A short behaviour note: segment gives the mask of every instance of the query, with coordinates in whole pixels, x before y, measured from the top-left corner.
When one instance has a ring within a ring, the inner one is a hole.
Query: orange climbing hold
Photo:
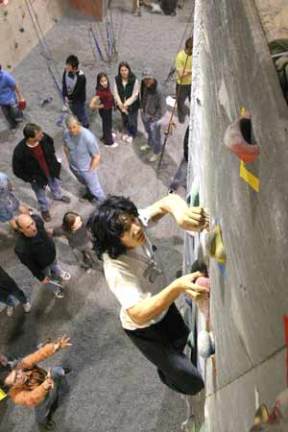
[[[250,163],[254,162],[257,158],[260,152],[258,144],[252,142],[252,125],[251,116],[248,111],[244,111],[239,119],[238,119],[229,126],[225,132],[224,141],[225,146],[236,155],[239,159],[245,163]]]

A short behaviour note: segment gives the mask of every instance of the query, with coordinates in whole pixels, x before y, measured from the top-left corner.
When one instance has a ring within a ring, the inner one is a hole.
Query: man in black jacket
[[[83,72],[79,68],[79,61],[78,57],[74,55],[70,55],[66,60],[66,64],[65,69],[63,75],[62,83],[63,87],[62,91],[65,102],[69,105],[69,107],[74,115],[78,118],[83,127],[89,128],[89,122],[85,106],[86,98],[86,78]]]
[[[55,277],[61,281],[66,281],[70,279],[71,275],[60,268],[57,262],[55,245],[53,240],[48,234],[45,229],[44,224],[40,217],[33,215],[24,215],[22,214],[16,219],[19,235],[16,242],[15,251],[16,254],[20,260],[32,273],[43,284],[52,289],[56,297],[60,298],[64,297],[64,290],[60,283],[56,283],[53,279]]]
[[[45,191],[47,184],[52,192],[54,200],[62,201],[66,203],[70,203],[70,197],[64,196],[61,189],[59,180],[61,165],[56,158],[53,139],[42,131],[41,127],[32,123],[27,123],[23,131],[24,137],[14,149],[12,165],[14,174],[26,182],[30,183],[32,188],[36,195],[43,219],[47,222],[51,220],[49,210],[49,203]]]

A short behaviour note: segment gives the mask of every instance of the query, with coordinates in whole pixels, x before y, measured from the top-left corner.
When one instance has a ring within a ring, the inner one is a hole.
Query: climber
[[[16,129],[18,123],[23,120],[23,115],[22,110],[25,108],[26,104],[24,97],[23,97],[19,87],[16,82],[13,76],[8,72],[3,70],[0,64],[0,105],[3,113],[11,129]]]

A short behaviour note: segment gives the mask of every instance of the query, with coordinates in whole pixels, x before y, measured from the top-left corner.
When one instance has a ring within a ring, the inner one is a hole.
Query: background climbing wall
[[[269,53],[257,10],[252,0],[220,0],[212,2],[197,0],[195,10],[194,33],[193,78],[189,173],[190,181],[199,185],[202,204],[208,207],[212,218],[221,224],[227,257],[225,272],[220,269],[216,262],[211,260],[210,273],[212,280],[211,306],[212,324],[216,339],[216,374],[213,370],[211,360],[207,361],[207,420],[209,432],[246,432],[252,424],[255,408],[255,391],[259,392],[260,401],[270,406],[279,392],[285,388],[285,352],[282,316],[288,311],[286,271],[288,264],[287,250],[288,200],[287,172],[288,160],[288,112]],[[239,116],[241,106],[251,111],[255,138],[260,147],[260,157],[248,168],[260,181],[260,191],[256,192],[240,178],[240,160],[224,147],[223,139],[226,128]]]
[[[63,14],[66,8],[66,4],[65,0],[10,0],[7,6],[0,4],[0,25],[1,57],[1,63],[4,69],[14,68],[28,53],[38,42],[38,37],[29,13],[29,8],[35,11],[37,16],[38,21],[44,34],[54,25]]]
[[[260,18],[268,40],[269,42],[272,40],[282,38],[288,38],[288,4],[287,0],[255,0],[259,13]]]

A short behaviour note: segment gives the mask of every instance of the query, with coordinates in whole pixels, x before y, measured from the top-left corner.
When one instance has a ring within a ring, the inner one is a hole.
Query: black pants
[[[124,129],[128,134],[128,135],[133,137],[134,138],[136,137],[138,128],[138,109],[134,111],[128,111],[128,115],[121,113],[122,120]]]
[[[6,119],[9,124],[10,128],[15,128],[19,122],[21,122],[23,119],[23,115],[22,111],[19,110],[17,104],[12,104],[14,105],[2,105],[1,108],[4,115]]]
[[[100,108],[99,113],[102,119],[103,138],[105,145],[112,145],[113,143],[112,130],[112,109],[101,109]]]
[[[19,288],[15,281],[7,274],[1,266],[0,267],[0,302],[2,302],[8,305],[13,305],[13,301],[10,297],[15,297],[19,302],[23,304],[27,303],[27,298],[23,291]]]
[[[177,106],[177,111],[179,123],[184,123],[186,115],[190,114],[189,113],[189,109],[186,107],[185,102],[188,97],[189,101],[191,100],[191,84],[185,85],[176,84],[176,88]]]
[[[192,364],[190,360],[183,352],[189,332],[179,312],[174,304],[172,304],[164,318],[158,323],[147,328],[134,330],[124,330],[129,337],[147,359],[154,364],[157,368],[159,376],[162,382],[170,388],[180,393],[192,395],[196,394],[202,390],[204,386],[203,380],[197,368]]]

